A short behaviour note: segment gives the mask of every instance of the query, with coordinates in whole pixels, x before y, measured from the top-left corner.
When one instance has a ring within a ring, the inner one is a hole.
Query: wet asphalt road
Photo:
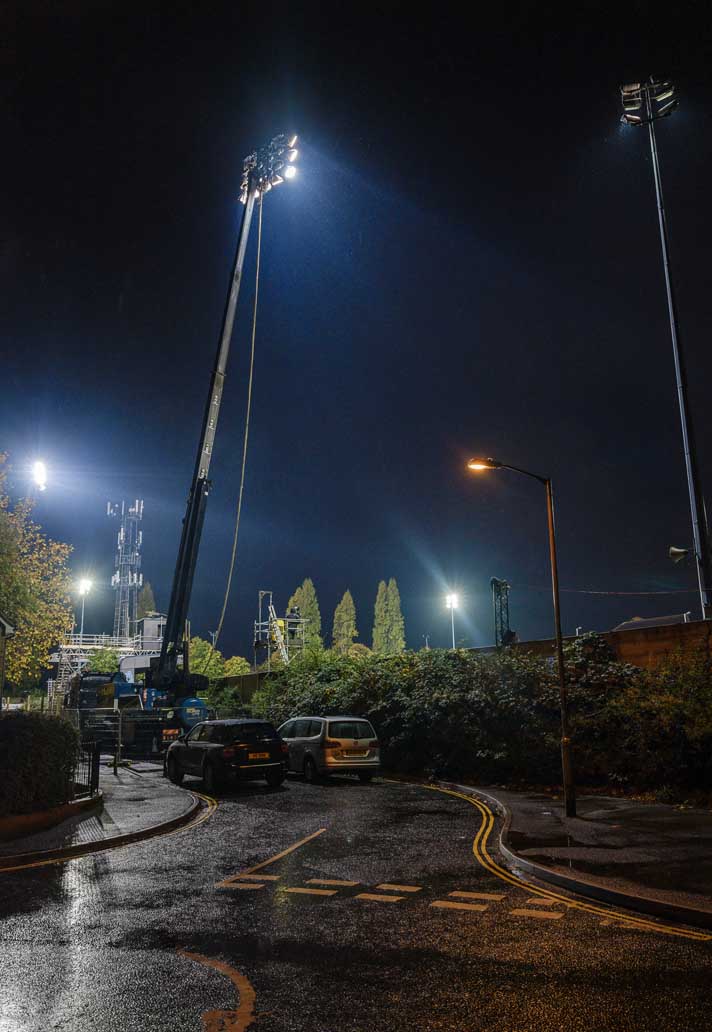
[[[189,1032],[244,1028],[243,1019],[234,1014],[241,996],[227,972],[238,971],[256,991],[254,1032],[349,1032],[422,1030],[526,1032],[530,1030],[691,1030],[708,1026],[712,996],[712,945],[615,924],[561,904],[535,903],[531,891],[506,883],[477,863],[471,847],[482,820],[477,810],[465,801],[414,786],[338,779],[313,787],[291,778],[280,791],[249,785],[222,796],[218,810],[199,827],[55,866],[0,875],[0,1032],[95,1032]],[[216,886],[321,829],[327,829],[287,855],[241,882],[257,888]],[[468,910],[439,905],[455,902],[485,909]],[[294,889],[317,889],[334,895],[289,892]],[[449,895],[454,892],[486,894],[484,898]],[[220,971],[207,965],[214,960],[230,966]]]

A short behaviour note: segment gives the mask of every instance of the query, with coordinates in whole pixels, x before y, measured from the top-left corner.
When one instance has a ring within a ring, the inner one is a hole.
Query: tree
[[[138,596],[137,615],[137,619],[141,619],[149,613],[156,611],[156,604],[153,591],[150,582],[146,581],[141,590]]]
[[[119,671],[119,660],[118,653],[113,649],[103,648],[92,654],[85,668],[85,672],[99,673],[104,674],[111,674]]]
[[[374,619],[372,643],[373,651],[378,654],[387,654],[388,633],[387,620],[387,585],[382,579],[379,583],[374,610]]]
[[[219,649],[213,649],[211,643],[197,636],[190,639],[189,653],[190,673],[201,674],[208,677],[210,689],[214,689],[218,680],[224,676],[225,659]]]
[[[319,649],[323,647],[321,635],[321,616],[315,589],[313,582],[310,578],[306,578],[289,599],[288,609],[298,606],[302,618],[308,621],[305,630],[305,646]]]
[[[238,656],[233,656],[224,661],[224,672],[223,676],[227,677],[236,676],[243,676],[251,672],[251,667],[249,663],[245,658]]]
[[[13,507],[4,489],[6,474],[6,456],[0,453],[0,613],[16,628],[16,635],[7,642],[6,665],[6,679],[19,689],[28,690],[37,687],[43,672],[50,664],[50,652],[72,628],[73,622],[68,561],[73,546],[50,540],[31,519],[32,503],[24,499]]]
[[[387,628],[387,654],[397,654],[405,651],[405,636],[404,619],[402,614],[399,590],[395,578],[391,578],[388,584],[386,600]]]
[[[353,598],[348,588],[334,611],[332,638],[333,647],[337,652],[347,653],[358,636],[356,624],[356,612]]]

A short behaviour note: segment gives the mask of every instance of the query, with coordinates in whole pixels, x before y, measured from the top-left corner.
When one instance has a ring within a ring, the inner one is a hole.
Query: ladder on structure
[[[283,633],[275,611],[274,605],[270,602],[268,609],[270,629],[273,633],[277,644],[280,655],[285,665],[289,664],[289,656]]]

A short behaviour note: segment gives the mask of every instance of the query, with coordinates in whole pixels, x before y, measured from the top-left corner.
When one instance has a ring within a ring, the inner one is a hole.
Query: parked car
[[[202,721],[168,747],[165,760],[165,773],[174,784],[180,785],[186,773],[202,778],[207,792],[211,794],[218,789],[230,778],[241,780],[264,779],[270,787],[277,788],[285,779],[287,749],[273,725],[265,721],[252,719]]]
[[[321,775],[328,775],[336,773],[357,774],[360,780],[366,782],[380,772],[380,746],[375,730],[367,719],[350,716],[328,716],[324,717],[299,717],[288,720],[278,730],[288,749],[288,770],[305,774],[306,781],[313,782]]]

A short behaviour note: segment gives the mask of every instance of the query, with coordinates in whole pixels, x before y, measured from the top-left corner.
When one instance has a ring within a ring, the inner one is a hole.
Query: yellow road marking
[[[527,904],[532,905],[540,906],[555,905],[553,901],[537,897],[531,897],[525,901]],[[556,905],[561,905],[564,901],[557,901]]]
[[[283,890],[287,893],[323,896],[332,896],[338,891],[334,889],[320,889],[300,887],[294,887]]]
[[[473,842],[473,854],[482,867],[501,880],[521,890],[527,890],[547,899],[568,905],[571,909],[576,909],[609,919],[613,916],[616,920],[629,927],[704,942],[712,941],[712,935],[657,923],[650,920],[635,917],[578,900],[571,900],[551,890],[540,888],[531,883],[513,876],[493,860],[487,850],[487,842],[494,825],[494,814],[486,804],[473,796],[432,785],[418,785],[423,789],[439,792],[462,800],[476,807],[482,816],[482,823]]]
[[[418,886],[407,886],[387,883],[383,883],[376,886],[377,889],[401,892],[417,892],[422,891],[422,887]]]
[[[95,853],[128,848],[155,837],[166,837],[193,829],[210,817],[218,807],[218,800],[191,789],[191,793],[207,803],[207,809],[199,813],[195,818],[183,825],[165,832],[159,830],[152,834],[147,834],[131,842],[112,844],[110,838],[96,844],[77,845],[71,856],[63,856],[33,861],[28,863],[5,867],[0,867],[0,875],[8,873],[54,865],[67,863]]]
[[[513,909],[508,912],[512,915],[517,916],[531,917],[539,919],[561,919],[564,915],[564,911],[526,910],[528,909]]]
[[[482,912],[488,909],[488,905],[484,904],[479,904],[459,902],[448,900],[436,900],[431,903],[430,907],[436,908],[461,910]]]
[[[278,881],[280,876],[273,875],[259,874],[242,874],[240,877],[244,879],[266,881]]]
[[[234,890],[257,890],[262,889],[265,887],[264,883],[258,883],[254,882],[248,883],[242,883],[236,882],[225,886],[227,888]]]
[[[500,901],[506,898],[504,894],[485,893],[481,892],[459,891],[455,891],[448,893],[449,897],[479,899],[493,901]]]
[[[400,896],[392,896],[378,895],[371,893],[361,893],[356,895],[355,899],[362,899],[371,901],[386,902],[391,903],[400,901],[406,897]]]
[[[307,884],[317,884],[333,886],[352,887],[360,884],[359,882],[346,880],[330,879],[312,878],[307,880]]]
[[[202,955],[183,950],[178,950],[179,955],[208,967],[212,968],[227,976],[239,991],[240,1004],[236,1010],[226,1011],[209,1011],[203,1014],[203,1026],[204,1032],[243,1032],[255,1021],[255,991],[248,979],[238,971],[225,963]]]
[[[245,876],[253,873],[281,859],[303,845],[325,832],[327,828],[322,828],[300,840],[284,850],[262,862],[235,875],[231,876],[220,882],[216,883],[216,887],[228,887],[233,882]]]

